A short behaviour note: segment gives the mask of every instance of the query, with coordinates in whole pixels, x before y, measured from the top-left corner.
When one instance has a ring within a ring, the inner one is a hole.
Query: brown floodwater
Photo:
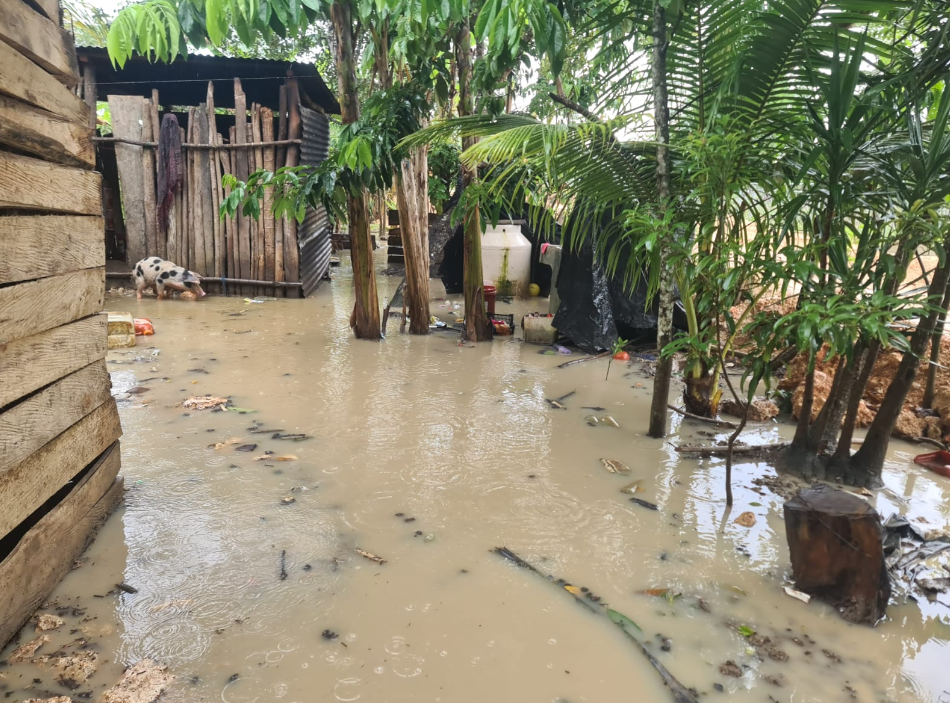
[[[503,544],[546,572],[588,589],[639,624],[646,646],[703,701],[950,701],[950,603],[900,603],[877,628],[848,625],[827,605],[797,601],[784,593],[789,571],[780,496],[752,481],[775,473],[766,465],[743,463],[735,468],[735,508],[725,514],[722,459],[681,459],[673,444],[711,441],[709,426],[673,418],[671,436],[663,442],[645,437],[651,381],[642,361],[608,367],[604,359],[559,370],[563,358],[510,337],[475,346],[459,346],[456,335],[439,331],[423,339],[394,333],[382,343],[354,341],[348,326],[352,298],[346,260],[311,300],[271,300],[258,304],[214,296],[195,303],[108,296],[107,307],[152,319],[157,333],[133,349],[110,351],[109,365],[124,427],[121,456],[128,494],[77,568],[58,586],[45,612],[59,611],[67,622],[39,654],[85,639],[98,657],[98,670],[70,695],[94,699],[131,664],[146,656],[168,665],[177,678],[165,700],[236,703],[333,701],[458,703],[492,701],[602,703],[673,700],[648,662],[610,621],[576,604],[566,592],[490,552]],[[899,511],[932,529],[950,524],[950,482],[910,464],[917,448],[895,441],[885,473],[887,489],[871,499],[884,516]],[[0,691],[11,701],[68,692],[41,663],[0,667]],[[198,393],[225,396],[254,413],[187,411],[178,404]],[[746,442],[771,442],[790,435],[789,426],[766,424],[749,429]],[[772,639],[774,660],[738,632],[744,626]],[[658,505],[656,512],[631,502],[619,489],[636,479],[643,488],[635,497]],[[630,476],[609,473],[599,459],[616,459],[630,466]],[[454,304],[434,300],[432,313],[454,322]],[[306,441],[280,440],[254,429],[313,435]],[[586,424],[589,414],[612,416],[621,427]],[[742,668],[738,679],[718,671],[728,659]],[[733,522],[745,510],[757,516],[751,529]],[[257,460],[267,452],[297,457],[291,461]],[[561,410],[545,401],[575,391]],[[380,565],[356,554],[357,547],[385,559]],[[118,581],[134,586],[138,593],[114,592]],[[646,589],[669,589],[667,597],[637,593]],[[381,294],[398,281],[382,276]],[[524,302],[499,310],[526,311]],[[34,637],[30,624],[18,641]]]

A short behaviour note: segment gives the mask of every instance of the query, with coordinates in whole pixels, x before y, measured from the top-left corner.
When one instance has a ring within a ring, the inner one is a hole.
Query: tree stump
[[[883,554],[883,530],[877,511],[860,498],[825,485],[819,485],[799,491],[798,495],[784,504],[786,528],[794,580],[797,588],[833,605],[846,620],[856,623],[874,624],[884,615],[891,590]]]

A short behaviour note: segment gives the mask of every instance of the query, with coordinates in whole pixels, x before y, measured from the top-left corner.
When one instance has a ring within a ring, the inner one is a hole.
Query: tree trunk
[[[831,604],[850,622],[874,625],[885,613],[891,590],[883,553],[884,532],[877,512],[863,499],[825,485],[801,490],[798,495],[784,504],[784,513],[793,577],[797,588]]]
[[[428,190],[427,147],[418,147],[411,150],[407,158],[402,158],[396,177],[396,187],[402,239],[405,257],[406,279],[406,290],[405,297],[410,321],[409,330],[411,334],[426,335],[429,331],[429,262],[428,239]]]
[[[491,339],[491,325],[487,317],[484,304],[480,217],[477,206],[473,203],[467,202],[464,218],[464,270],[463,283],[465,303],[465,325],[464,338],[468,341],[487,341]],[[472,53],[469,23],[467,18],[459,29],[456,40],[459,87],[459,100],[458,111],[460,117],[474,114],[474,100],[471,91],[472,73]],[[462,165],[463,188],[467,188],[476,178],[475,169]],[[468,137],[463,140],[463,150],[473,146],[477,139]]]
[[[673,272],[670,266],[671,250],[669,242],[665,238],[660,241],[657,331],[657,344],[660,354],[656,368],[648,434],[654,438],[665,437],[667,430],[667,410],[673,366],[672,356],[663,357],[662,350],[672,341],[673,297]],[[655,2],[653,16],[653,50],[652,73],[657,146],[657,191],[659,206],[662,210],[671,206],[669,202],[670,176],[669,141],[669,114],[666,59],[667,47],[667,31],[665,10],[661,2]]]
[[[855,363],[859,365],[860,370],[856,379],[851,388],[845,419],[838,439],[838,443],[831,461],[836,471],[841,467],[846,468],[851,455],[850,448],[856,426],[857,416],[864,393],[880,350],[880,343],[875,340],[868,345],[867,349],[856,355]],[[845,474],[841,470],[839,477],[836,473],[833,477],[837,480]]]
[[[890,437],[902,409],[904,401],[914,381],[920,358],[923,354],[932,335],[939,315],[939,309],[935,309],[925,318],[921,318],[911,338],[909,351],[904,353],[901,363],[885,394],[884,399],[868,431],[865,441],[850,461],[848,481],[863,486],[875,486],[881,483],[880,477]],[[950,275],[950,262],[945,262],[936,272],[928,290],[928,300],[932,303],[943,298]],[[945,248],[950,247],[950,239],[944,243]]]
[[[358,193],[348,195],[349,226],[355,291],[355,302],[350,324],[357,338],[364,339],[381,339],[379,308],[373,261],[371,239],[365,188]],[[345,126],[359,120],[359,106],[357,93],[356,62],[353,50],[353,15],[352,0],[335,0],[331,7],[331,16],[336,42],[336,60],[342,121]]]
[[[937,322],[931,338],[930,364],[928,369],[927,382],[921,406],[931,410],[936,390],[936,378],[939,361],[941,341],[944,332],[947,315],[947,310],[950,305],[950,286],[945,292]]]

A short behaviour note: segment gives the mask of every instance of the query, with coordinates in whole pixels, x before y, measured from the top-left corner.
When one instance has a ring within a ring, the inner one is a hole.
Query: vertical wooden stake
[[[233,144],[242,145],[247,142],[247,114],[246,97],[243,92],[239,78],[234,78],[235,107],[235,130]],[[238,220],[238,232],[240,277],[246,279],[251,278],[250,255],[250,219],[239,213]],[[235,174],[238,179],[246,182],[249,176],[248,155],[248,150],[240,148],[233,151],[232,158],[234,162]]]
[[[165,248],[159,244],[159,230],[157,216],[156,193],[156,170],[155,159],[156,153],[153,148],[146,147],[142,149],[143,176],[143,197],[145,221],[146,256],[162,256],[161,251]],[[150,99],[143,99],[142,141],[153,141],[158,137],[152,133],[153,122],[151,118],[152,107]]]

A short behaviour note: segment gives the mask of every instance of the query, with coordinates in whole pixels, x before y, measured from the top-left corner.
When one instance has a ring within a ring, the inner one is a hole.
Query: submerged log
[[[891,592],[883,551],[883,530],[877,511],[865,501],[851,494],[823,485],[818,485],[801,491],[784,505],[787,536],[792,567],[796,588],[832,604],[847,621],[873,625],[883,617]]]

